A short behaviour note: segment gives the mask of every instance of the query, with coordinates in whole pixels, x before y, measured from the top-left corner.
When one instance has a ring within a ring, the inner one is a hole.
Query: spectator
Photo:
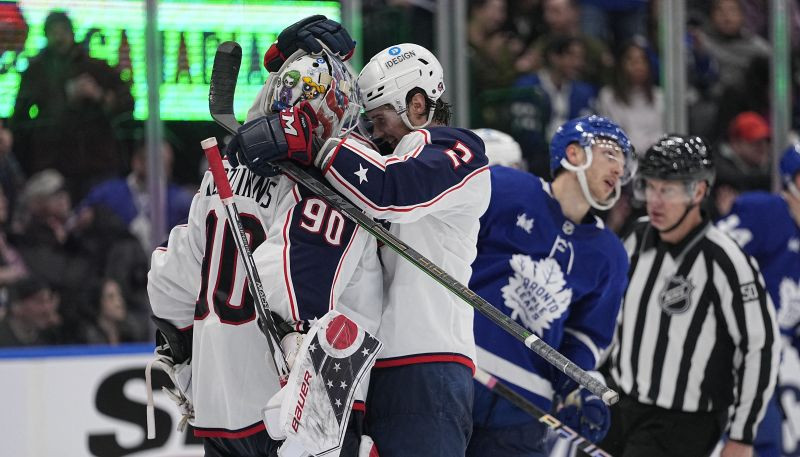
[[[154,246],[150,236],[151,219],[149,195],[147,187],[147,160],[145,143],[136,146],[131,161],[131,173],[125,178],[113,178],[100,183],[92,188],[86,197],[78,206],[78,212],[84,212],[89,209],[101,207],[118,218],[139,241],[145,252],[150,252]],[[161,150],[165,174],[168,181],[166,201],[167,223],[169,229],[186,220],[192,200],[193,194],[171,182],[173,151],[170,145],[164,142]]]
[[[765,39],[769,40],[770,32],[769,28],[770,0],[742,0],[742,4],[744,13],[746,28],[750,31],[759,35]],[[788,23],[790,31],[791,45],[794,49],[800,47],[800,7],[794,0],[786,3],[787,9]]]
[[[129,85],[121,80],[119,74],[103,61],[91,58],[83,47],[75,43],[72,22],[64,12],[54,11],[47,16],[44,27],[48,45],[31,61],[28,69],[22,75],[12,121],[19,157],[26,172],[30,174],[52,167],[65,175],[72,199],[81,197],[96,180],[116,174],[120,163],[114,131],[114,121],[129,117],[134,107]]]
[[[547,32],[533,44],[530,56],[526,52],[523,56],[523,60],[531,58],[530,71],[539,70],[544,64],[544,54],[549,42],[558,37],[570,37],[578,39],[582,44],[585,51],[585,62],[581,72],[581,78],[598,86],[610,82],[613,71],[613,57],[605,43],[584,33],[580,23],[580,9],[575,0],[543,0],[543,17]],[[522,72],[529,69],[518,66],[518,70]]]
[[[117,345],[124,342],[143,341],[142,332],[137,330],[136,324],[130,320],[127,311],[127,305],[119,284],[114,279],[104,278],[93,291],[90,304],[90,317],[84,329],[84,338],[87,343],[94,344],[104,344]]]
[[[545,32],[545,25],[543,19],[542,4],[542,0],[509,0],[508,5],[507,26],[521,42],[525,46],[532,44],[534,40]]]
[[[472,91],[475,96],[487,89],[493,89],[511,86],[516,76],[514,68],[514,60],[522,49],[522,43],[507,31],[502,29],[507,17],[507,5],[506,0],[472,0],[470,4],[468,31],[469,43],[471,51],[470,61],[473,80]]]
[[[61,313],[64,318],[64,334],[69,342],[78,337],[77,330],[80,326],[79,307],[88,300],[86,285],[96,279],[98,269],[94,259],[86,248],[82,238],[75,236],[76,221],[72,214],[71,198],[66,190],[63,176],[55,170],[44,170],[32,176],[23,190],[19,209],[20,218],[14,239],[22,256],[32,273],[46,282],[58,292],[62,303]]]
[[[550,122],[546,130],[548,138],[552,137],[558,127],[569,119],[573,119],[592,113],[596,90],[593,85],[577,80],[584,64],[585,50],[580,40],[569,37],[556,37],[548,43],[545,53],[545,67],[536,73],[525,75],[519,78],[516,83],[516,87],[539,87],[547,94],[551,108]]]
[[[59,300],[58,295],[43,281],[36,278],[31,277],[20,280],[12,289],[9,313],[0,323],[0,347],[12,347],[42,345],[50,344],[56,341],[49,336],[49,331],[57,327],[62,322],[58,312]]]
[[[18,191],[24,186],[25,178],[20,165],[15,156],[13,149],[13,133],[4,124],[3,120],[0,119],[0,186],[7,200],[7,220],[12,215],[16,204]]]
[[[432,0],[362,0],[363,20],[363,40],[359,43],[359,47],[363,46],[361,53],[366,58],[395,43],[415,43],[430,49],[434,48],[434,42],[436,1]]]
[[[581,27],[585,34],[608,43],[622,44],[629,40],[634,36],[644,34],[646,30],[648,0],[581,0],[580,4],[581,16]]]
[[[6,311],[9,299],[9,288],[12,284],[26,276],[28,271],[22,258],[14,247],[8,243],[6,235],[6,230],[9,214],[9,204],[1,187],[0,190],[0,314]]]
[[[740,114],[733,119],[728,130],[728,141],[721,144],[719,148],[719,154],[716,160],[717,180],[716,191],[714,195],[715,206],[718,213],[714,216],[727,214],[734,200],[738,194],[745,191],[760,190],[769,191],[771,182],[770,159],[770,129],[765,119],[759,114],[749,111]]]
[[[744,16],[742,6],[739,0],[715,0],[712,4],[710,18],[710,25],[696,45],[699,52],[705,52],[716,61],[719,68],[719,79],[713,90],[713,95],[717,98],[728,88],[735,87],[743,82],[746,70],[753,59],[759,56],[770,56],[770,45],[766,40],[746,30],[744,26]]]
[[[770,59],[766,56],[757,56],[751,60],[750,64],[745,71],[743,80],[735,86],[726,88],[715,104],[716,110],[716,115],[712,117],[715,124],[709,135],[713,141],[718,142],[722,140],[731,121],[739,114],[746,111],[753,111],[765,117],[769,116],[771,107],[770,100]]]
[[[627,132],[636,150],[644,151],[664,133],[664,103],[662,91],[654,82],[654,70],[648,55],[650,49],[645,39],[639,35],[623,47],[620,56],[620,68],[616,76],[614,84],[602,88],[599,93],[597,110],[599,114],[615,120]]]

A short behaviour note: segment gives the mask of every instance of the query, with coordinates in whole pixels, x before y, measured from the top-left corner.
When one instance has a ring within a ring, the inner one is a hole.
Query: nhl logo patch
[[[658,298],[660,306],[664,312],[670,315],[683,313],[688,309],[691,303],[691,293],[694,287],[690,280],[680,275],[676,275],[667,279],[664,287],[659,294]]]

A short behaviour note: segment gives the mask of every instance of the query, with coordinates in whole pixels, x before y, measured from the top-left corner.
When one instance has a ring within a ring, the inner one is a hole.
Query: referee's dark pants
[[[704,412],[692,413],[670,410],[650,405],[642,404],[630,397],[622,396],[619,402],[611,408],[611,426],[607,435],[600,445],[603,450],[616,457],[706,457],[712,452],[722,435],[727,419],[727,412]]]

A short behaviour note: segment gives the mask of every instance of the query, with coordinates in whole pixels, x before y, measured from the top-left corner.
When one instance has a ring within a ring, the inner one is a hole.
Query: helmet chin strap
[[[607,199],[605,203],[601,203],[595,200],[589,189],[586,177],[585,172],[591,165],[593,157],[591,146],[583,146],[587,159],[585,164],[577,166],[570,163],[565,156],[561,161],[561,166],[570,171],[576,173],[580,187],[584,197],[591,207],[601,211],[607,210],[613,207],[621,195],[621,183],[618,179],[613,194]]]
[[[800,189],[792,182],[793,183],[789,183],[787,187],[790,193],[796,197],[796,198],[800,199]]]
[[[699,202],[697,203],[694,202],[694,198],[693,196],[696,189],[696,183],[691,185],[691,191],[689,191],[689,203],[686,207],[684,212],[677,222],[665,229],[656,229],[660,233],[668,233],[674,230],[681,225],[690,212],[694,207],[699,205]],[[708,193],[708,187],[705,192]]]
[[[659,233],[664,234],[668,233],[676,229],[685,219],[688,215],[691,210],[698,204],[696,203],[690,203],[686,208],[683,214],[678,221],[668,228],[664,229],[656,229]]]

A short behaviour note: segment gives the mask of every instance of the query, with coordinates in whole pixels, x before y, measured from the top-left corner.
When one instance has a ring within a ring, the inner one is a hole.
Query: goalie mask
[[[326,51],[318,55],[311,55],[300,52],[288,59],[276,73],[271,74],[263,97],[259,97],[261,104],[260,109],[264,114],[275,113],[307,100],[313,107],[320,122],[315,133],[323,140],[333,137],[341,138],[345,136],[356,126],[361,108],[360,96],[355,79],[348,65]]]
[[[559,127],[552,139],[550,145],[550,169],[552,178],[555,179],[557,172],[562,168],[576,173],[583,194],[589,204],[594,208],[600,210],[608,210],[614,205],[621,195],[621,186],[627,183],[632,177],[636,169],[636,163],[633,157],[633,148],[625,132],[615,123],[607,118],[595,115],[591,115],[570,120]],[[589,190],[585,172],[591,166],[593,159],[593,146],[602,143],[614,149],[621,152],[625,159],[622,174],[617,182],[613,194],[604,202],[596,201]],[[566,156],[568,146],[573,143],[578,143],[584,150],[586,159],[583,164],[575,165],[569,162]]]

